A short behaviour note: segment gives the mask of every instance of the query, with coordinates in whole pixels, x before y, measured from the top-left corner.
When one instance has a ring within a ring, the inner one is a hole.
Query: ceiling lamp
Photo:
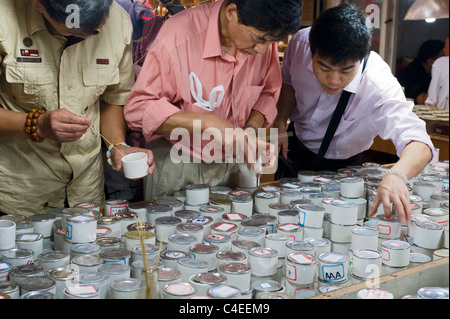
[[[420,20],[435,21],[431,19],[436,19],[449,18],[449,0],[416,0],[411,6],[407,12],[405,16],[404,20]]]

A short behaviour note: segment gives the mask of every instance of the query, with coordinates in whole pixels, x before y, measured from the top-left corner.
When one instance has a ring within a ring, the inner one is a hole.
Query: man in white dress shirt
[[[362,152],[369,149],[377,135],[386,140],[391,139],[395,146],[400,159],[384,177],[380,183],[374,203],[369,214],[373,216],[381,202],[386,216],[391,215],[391,202],[395,208],[400,221],[405,222],[411,218],[411,207],[409,193],[405,182],[420,173],[433,157],[433,145],[426,131],[425,123],[412,113],[413,103],[407,101],[399,83],[392,74],[388,65],[374,52],[370,52],[371,31],[366,22],[366,15],[353,5],[345,4],[326,10],[314,23],[312,27],[301,30],[293,36],[285,52],[282,67],[283,86],[278,104],[278,115],[273,126],[278,128],[280,136],[287,131],[293,131],[293,136],[279,139],[282,156],[298,170],[332,170],[360,164]],[[323,159],[316,159],[333,114],[344,90],[350,92],[348,102]],[[288,118],[292,122],[287,129]]]
[[[428,93],[428,97],[424,104],[434,106],[439,109],[449,110],[449,105],[448,101],[449,95],[449,36],[447,36],[445,43],[444,52],[444,56],[437,59],[434,63],[432,67],[432,77],[429,88]]]

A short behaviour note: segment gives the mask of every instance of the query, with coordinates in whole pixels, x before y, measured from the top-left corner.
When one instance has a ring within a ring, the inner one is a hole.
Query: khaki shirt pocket
[[[31,65],[24,65],[15,64],[11,65],[7,65],[5,69],[5,76],[6,80],[9,84],[12,97],[16,102],[19,105],[32,108],[41,107],[46,107],[46,104],[52,99],[53,91],[53,87],[56,83],[55,77],[53,71],[50,67],[41,65],[37,66]]]
[[[105,92],[106,88],[110,85],[114,85],[119,84],[120,80],[120,75],[118,66],[83,66],[82,69],[82,79],[84,87],[85,95],[85,104],[90,106],[96,103],[99,97]]]

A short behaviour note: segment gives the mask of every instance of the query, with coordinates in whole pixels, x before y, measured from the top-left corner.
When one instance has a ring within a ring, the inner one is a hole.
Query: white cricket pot
[[[396,240],[388,240],[381,243],[382,248],[382,261],[384,265],[391,267],[408,267],[410,260],[410,255],[411,249],[410,244],[404,241]]]
[[[343,178],[340,180],[341,192],[341,196],[348,198],[360,198],[364,197],[364,179],[361,177],[345,177],[347,178]]]
[[[343,282],[348,280],[348,270],[349,264],[347,256],[343,254],[332,252],[328,252],[330,253],[325,253],[319,256],[319,263],[318,261],[319,268],[318,277],[320,281],[327,282]]]
[[[351,249],[354,251],[360,249],[368,249],[377,250],[378,246],[378,232],[376,229],[368,227],[359,227],[359,226],[352,229],[351,245]]]
[[[316,257],[310,254],[305,254],[301,253],[297,254],[295,253],[287,255],[285,268],[286,270],[285,276],[287,280],[297,284],[303,285],[310,284],[314,282],[316,276],[317,266],[317,261]]]
[[[14,248],[16,245],[15,240],[16,242],[16,223],[12,221],[6,220],[0,220],[0,251],[2,250],[6,250]]]
[[[354,203],[347,201],[333,201],[332,204],[331,214],[330,215],[331,219],[330,219],[332,223],[343,225],[353,225],[357,224],[358,216],[358,206]]]
[[[377,278],[380,276],[382,264],[382,253],[377,250],[367,249],[359,249],[352,252],[351,268],[351,272],[354,277],[364,280],[368,278]]]
[[[443,227],[435,222],[417,222],[415,228],[413,240],[413,244],[418,246],[422,248],[431,249],[438,249],[442,246],[443,234]]]

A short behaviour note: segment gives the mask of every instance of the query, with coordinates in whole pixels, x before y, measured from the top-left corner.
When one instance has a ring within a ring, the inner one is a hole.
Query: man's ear
[[[235,3],[230,3],[226,8],[225,13],[228,20],[229,21],[234,21],[238,22],[238,20],[237,7]]]
[[[34,3],[37,9],[40,13],[44,13],[44,9],[45,11],[43,4],[42,5],[42,0],[34,0]]]

